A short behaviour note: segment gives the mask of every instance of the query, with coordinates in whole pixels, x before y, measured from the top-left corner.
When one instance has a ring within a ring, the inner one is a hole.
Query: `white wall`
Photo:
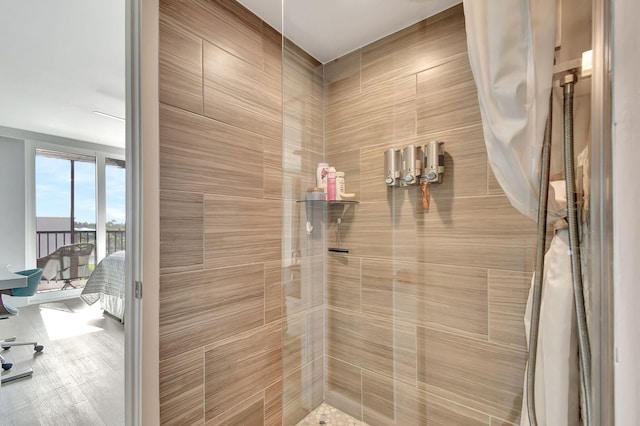
[[[16,139],[0,136],[0,266],[11,264],[10,270],[15,271],[25,269],[25,145],[23,140]]]
[[[640,84],[637,79],[640,68],[640,36],[638,30],[640,19],[640,3],[636,0],[613,0],[613,49],[612,53],[613,67],[613,169],[614,229],[615,334],[617,357],[615,377],[615,407],[616,425],[640,425],[640,324],[637,305],[640,301],[640,208]]]

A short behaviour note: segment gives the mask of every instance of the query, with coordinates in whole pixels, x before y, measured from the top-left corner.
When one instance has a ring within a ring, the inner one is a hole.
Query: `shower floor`
[[[337,426],[369,426],[364,422],[359,420],[325,403],[323,403],[316,408],[295,426],[314,426],[318,425]]]

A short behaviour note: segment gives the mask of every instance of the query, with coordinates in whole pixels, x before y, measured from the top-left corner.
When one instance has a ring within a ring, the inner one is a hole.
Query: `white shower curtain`
[[[477,87],[488,159],[496,178],[513,206],[523,214],[533,219],[537,218],[541,152],[552,80],[556,28],[557,0],[463,0],[464,6],[470,64]],[[567,239],[567,230],[557,230],[546,255],[537,357],[535,395],[538,424],[542,426],[572,426],[578,424],[579,409],[578,366],[570,258]],[[550,188],[549,213],[548,221],[553,222],[566,216],[566,196],[562,183],[553,183]],[[525,389],[521,418],[521,426],[529,426]],[[529,335],[531,300],[530,292],[525,319],[526,334]]]
[[[488,158],[495,176],[513,206],[523,214],[535,220],[537,213],[540,158],[551,87],[556,29],[556,0],[464,0],[469,59],[477,87]],[[550,222],[562,216],[561,212],[550,211]]]

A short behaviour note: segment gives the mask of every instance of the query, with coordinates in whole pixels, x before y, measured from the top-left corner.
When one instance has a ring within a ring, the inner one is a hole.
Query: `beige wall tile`
[[[410,386],[367,370],[363,370],[362,379],[363,419],[366,423],[373,425],[400,425],[431,424],[431,419],[427,407],[426,393],[418,389],[414,386]]]
[[[250,132],[168,106],[160,105],[160,188],[166,190],[187,191],[213,194],[238,195],[263,198],[263,138]]]
[[[324,255],[319,256],[305,257],[300,258],[298,264],[285,267],[283,273],[283,284],[284,306],[283,316],[292,315],[315,308],[322,306],[324,302]]]
[[[161,276],[160,285],[160,359],[162,360],[259,326],[264,323],[264,269],[262,263],[242,266],[167,275]]]
[[[326,320],[327,343],[326,354],[331,357],[365,369],[378,372],[383,375],[394,378],[415,385],[416,366],[415,327],[369,316],[349,311],[340,311],[329,307]]]
[[[315,122],[322,119],[321,111],[319,107],[321,103],[316,101],[312,98],[301,96],[302,97],[286,100],[284,111],[285,115],[284,140],[285,150],[289,156],[300,156],[300,152],[305,151],[309,151],[323,157],[324,141],[321,130],[314,131],[313,127],[322,125],[321,121]],[[289,162],[289,167],[296,167],[296,163]],[[315,164],[313,169],[315,172]]]
[[[189,352],[182,351],[178,356],[160,362],[160,414],[163,424],[169,425],[204,424],[204,352],[202,347]]]
[[[450,199],[446,198],[432,200],[429,211],[419,216],[417,221],[418,259],[425,262],[515,270],[530,270],[532,266],[536,231],[535,223],[515,210],[505,197],[497,196],[458,198]]]
[[[442,332],[423,327],[418,327],[418,383],[421,388],[478,411],[510,420],[517,421],[520,414],[524,366],[526,359],[526,352],[456,335]]]
[[[264,173],[263,178],[264,198],[277,199],[282,199],[282,178],[283,174],[282,145],[282,141],[267,138],[263,138],[264,151],[263,156],[263,169]]]
[[[364,413],[364,421],[370,424],[398,425],[423,424],[445,426],[489,426],[489,416],[426,392],[369,371],[364,370],[362,377]]]
[[[172,105],[195,113],[202,114],[203,110],[202,52],[202,39],[193,35],[184,28],[178,25],[168,16],[160,14],[159,43],[159,90],[160,102]]]
[[[203,46],[204,98],[204,115],[225,123],[268,137],[279,140],[282,133],[281,106],[281,82],[278,78],[264,72],[261,65],[257,67],[242,60],[219,47],[206,41]]]
[[[265,420],[264,422],[265,426],[282,426],[282,398],[283,388],[282,379],[265,389]]]
[[[362,375],[362,369],[330,357],[325,357],[325,402],[334,407],[362,421],[362,395],[361,391]]]
[[[278,33],[234,0],[161,0],[161,118],[161,161],[160,168],[162,195],[161,242],[162,267],[160,328],[163,394],[163,423],[204,424],[205,416],[209,424],[281,424],[281,329],[282,285],[281,276],[282,122],[282,42]],[[169,366],[191,349],[201,357],[197,369],[187,356],[187,365],[171,370]],[[308,112],[321,111],[322,84],[321,75],[314,92],[320,94],[320,102],[310,99]],[[205,385],[204,349],[208,360]],[[317,345],[322,354],[323,340],[321,335]],[[215,119],[198,116],[204,112]]]
[[[232,408],[223,414],[208,421],[207,421],[206,425],[214,426],[237,426],[254,425],[259,426],[264,425],[264,405],[263,393],[260,392],[252,397]]]
[[[172,191],[160,191],[160,273],[168,273],[202,269],[204,264],[204,239],[203,235],[204,229],[203,211],[204,207],[202,194],[187,193]]]
[[[445,131],[467,126],[471,123],[477,123],[481,120],[477,97],[477,92],[466,53],[452,57],[450,61],[417,74],[417,93],[416,97],[417,109],[417,127],[418,135],[435,131],[433,130]]]
[[[426,32],[427,22],[423,20],[411,26],[401,30],[362,48],[362,86],[366,87],[395,78],[398,76],[408,75],[417,72],[402,68],[403,63],[402,58],[408,55],[402,51],[408,50],[419,43]]]
[[[270,200],[215,196],[205,195],[205,268],[213,268],[241,264],[279,260],[281,253],[281,202],[277,200]]]
[[[362,266],[362,310],[373,315],[386,315],[398,320],[486,339],[488,330],[487,293],[487,278],[486,270],[456,266],[363,259]]]
[[[294,315],[290,315],[283,320],[283,346],[282,350],[284,375],[288,374],[323,355],[324,351],[324,312],[321,308],[307,312],[302,312]]]
[[[498,343],[517,347],[526,350],[527,346],[524,325],[524,317],[527,299],[532,278],[532,274],[527,272],[515,271],[489,270],[489,337],[491,341]]]
[[[361,292],[360,281],[360,258],[330,253],[327,257],[327,264],[326,268],[327,272],[327,304],[331,306],[341,307],[356,311],[360,310],[360,296]]]
[[[395,259],[416,260],[416,229],[415,206],[411,204],[411,200],[405,200],[401,202],[387,202],[361,203],[354,207],[345,208],[340,205],[330,206],[328,210],[328,246],[348,249],[351,255],[364,257],[385,258],[395,257]],[[341,223],[337,224],[337,219],[341,219]]]
[[[516,424],[511,422],[508,422],[504,420],[493,417],[491,417],[491,419],[490,426],[516,426]]]
[[[275,261],[273,262],[268,262],[264,264],[264,275],[265,281],[264,285],[265,297],[264,313],[265,319],[265,323],[269,323],[281,319],[282,303],[282,269],[280,261]]]
[[[223,343],[207,350],[205,354],[205,414],[207,420],[214,418],[233,406],[249,397],[258,390],[263,389],[279,380],[282,374],[281,357],[281,341],[280,337],[281,329],[279,322],[275,322],[253,330],[248,334],[237,339]]]
[[[351,96],[328,106],[326,112],[325,138],[327,145],[327,153],[344,151],[367,146],[373,143],[379,144],[416,135],[414,123],[416,99],[416,81],[415,76],[407,76],[402,78],[381,83],[372,87],[358,95]]]
[[[325,93],[327,105],[331,105],[336,102],[360,93],[361,69],[361,49],[357,50],[325,64],[324,71],[324,76],[326,92]]]
[[[533,266],[535,251],[535,247],[531,246],[497,246],[489,247],[481,245],[467,245],[443,244],[439,250],[429,255],[430,261],[437,263],[448,263],[452,253],[458,253],[458,263],[463,266],[484,267],[514,269],[519,269],[529,271],[533,271]]]
[[[369,45],[362,49],[362,83],[363,87],[399,76],[413,74],[438,65],[448,60],[451,56],[466,52],[466,36],[464,24],[464,17],[461,5],[457,5],[442,13],[417,23]]]
[[[330,308],[327,310],[326,325],[326,355],[354,365],[361,366],[361,361],[360,357],[361,349],[360,341],[361,317],[354,312],[348,312],[338,311]]]
[[[461,405],[440,397],[434,394],[427,394],[427,411],[430,425],[449,426],[459,425],[460,426],[489,426],[489,416]]]
[[[321,403],[324,397],[323,391],[324,387],[324,362],[323,357],[321,357],[293,372],[285,376],[283,380],[283,426],[293,426],[301,420]]]
[[[262,21],[235,1],[225,0],[210,1],[206,0],[160,0],[160,11],[174,19],[195,34],[211,43],[215,44],[236,56],[256,66],[262,67],[263,58],[262,43]]]
[[[296,148],[314,151],[321,154],[324,152],[323,141],[323,68],[321,64],[289,41],[283,53],[284,64],[283,77],[284,82],[283,91],[283,114],[287,128],[296,130],[307,136],[299,139],[299,143],[295,143]],[[291,138],[285,138],[286,144],[293,144]]]
[[[282,73],[283,69],[282,64],[282,35],[275,29],[265,22],[262,22],[262,37],[263,59],[263,68],[265,72],[278,78],[282,78]]]

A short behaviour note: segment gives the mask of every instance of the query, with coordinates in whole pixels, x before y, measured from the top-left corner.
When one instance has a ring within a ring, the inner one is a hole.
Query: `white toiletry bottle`
[[[327,200],[332,201],[336,200],[337,198],[336,171],[334,167],[329,167],[327,178]]]
[[[336,195],[335,199],[338,200],[342,200],[341,194],[345,193],[345,178],[344,180],[345,173],[343,172],[336,172]]]
[[[327,176],[329,169],[329,163],[318,163],[316,173],[316,187],[322,187],[325,193],[327,193]]]

